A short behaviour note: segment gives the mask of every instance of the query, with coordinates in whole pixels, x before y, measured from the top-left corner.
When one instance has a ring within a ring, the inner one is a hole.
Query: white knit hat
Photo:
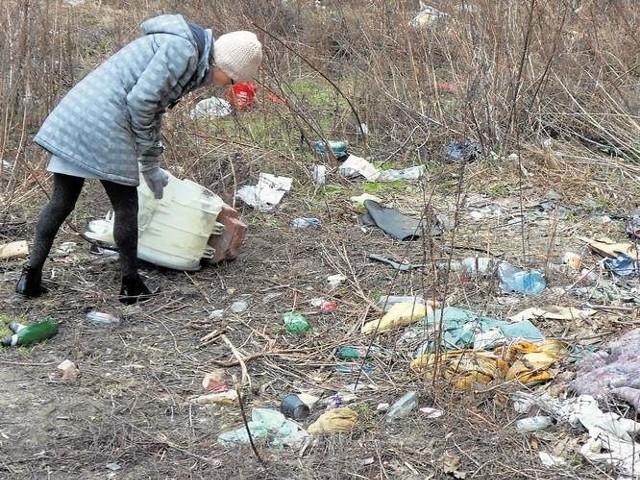
[[[253,78],[257,72],[262,60],[262,45],[254,33],[247,31],[234,31],[222,35],[214,41],[214,62],[215,66],[221,69],[235,81],[247,81]]]

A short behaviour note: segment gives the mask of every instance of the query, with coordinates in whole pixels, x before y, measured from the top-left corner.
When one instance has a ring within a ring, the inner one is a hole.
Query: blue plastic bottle
[[[546,282],[542,273],[535,271],[522,270],[503,260],[498,267],[498,275],[500,279],[500,288],[505,291],[510,292],[516,292],[525,294],[536,295],[542,292],[546,287]]]

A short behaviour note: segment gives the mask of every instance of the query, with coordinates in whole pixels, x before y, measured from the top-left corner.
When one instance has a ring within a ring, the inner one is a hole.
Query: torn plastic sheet
[[[364,205],[366,212],[361,216],[361,220],[364,225],[373,225],[378,227],[397,240],[416,240],[425,234],[425,226],[423,221],[403,214],[391,208],[383,206],[372,200],[364,200]],[[442,230],[437,222],[434,218],[434,222],[428,227],[432,236],[437,236],[442,234]]]
[[[352,178],[360,175],[369,181],[373,181],[377,179],[380,174],[380,171],[364,158],[353,155],[349,155],[346,159],[340,166],[338,170],[341,175],[346,178]]]
[[[261,211],[271,211],[276,207],[283,197],[285,193],[291,189],[292,183],[292,179],[288,177],[278,176],[266,173],[260,173],[258,183],[254,186],[250,186],[246,185],[240,188],[235,195],[249,205]]]
[[[252,418],[247,425],[254,439],[267,438],[271,438],[269,445],[273,447],[280,447],[285,446],[298,447],[305,441],[308,436],[307,432],[299,427],[297,423],[288,419],[281,413],[273,409],[261,408],[254,408],[252,412]],[[249,443],[249,438],[247,429],[244,425],[235,430],[224,432],[218,435],[218,440],[223,443],[229,444],[238,443]]]
[[[547,393],[540,395],[534,395],[523,392],[517,392],[514,396],[518,411],[524,411],[522,405],[537,406],[546,413],[553,416],[559,421],[566,421],[575,428],[581,425],[588,431],[589,438],[581,448],[580,453],[588,460],[594,463],[603,463],[611,466],[618,472],[618,480],[640,478],[640,443],[633,441],[640,429],[640,423],[611,412],[603,412],[600,408],[596,399],[590,395],[582,395],[564,400],[552,397]]]
[[[523,340],[538,342],[544,339],[543,334],[528,320],[511,323],[496,318],[483,316],[471,311],[455,307],[447,307],[426,312],[426,316],[403,335],[403,339],[418,338],[425,335],[425,330],[433,332],[439,327],[442,320],[442,333],[441,347],[445,349],[462,349],[467,348],[482,349]],[[429,339],[416,352],[416,356],[435,351],[435,340]]]

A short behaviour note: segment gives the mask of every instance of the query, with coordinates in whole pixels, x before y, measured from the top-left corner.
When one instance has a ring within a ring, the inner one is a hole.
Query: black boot
[[[48,291],[42,284],[41,278],[42,274],[42,270],[37,270],[27,265],[23,267],[21,275],[16,285],[15,292],[29,298],[33,298],[38,297]]]
[[[146,286],[142,279],[139,275],[125,275],[122,279],[119,301],[124,304],[131,305],[149,298],[153,295],[159,293],[160,289],[157,287],[150,289]]]

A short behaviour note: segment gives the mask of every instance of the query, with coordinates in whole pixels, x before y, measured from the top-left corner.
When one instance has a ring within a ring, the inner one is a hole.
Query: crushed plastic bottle
[[[498,274],[500,281],[500,288],[505,291],[536,295],[542,292],[546,287],[546,282],[542,273],[535,271],[529,271],[520,269],[503,260],[498,266]]]
[[[629,256],[624,254],[620,254],[615,258],[605,258],[602,262],[604,267],[608,270],[620,276],[636,276],[640,275],[640,260],[636,260]]]
[[[285,329],[290,333],[304,333],[310,330],[311,326],[305,317],[301,314],[292,310],[291,312],[286,312],[282,315],[285,325]]]
[[[113,315],[106,313],[93,310],[88,312],[86,316],[87,320],[91,323],[97,325],[112,325],[120,323],[120,319]]]
[[[406,393],[389,407],[386,416],[386,421],[391,422],[396,419],[406,416],[418,406],[418,396],[416,391],[410,391]]]
[[[14,334],[3,338],[0,343],[4,346],[26,346],[41,342],[55,336],[58,332],[58,324],[54,320],[47,319],[32,325],[25,325],[15,322],[10,323],[9,326],[10,330],[14,332]]]
[[[553,421],[551,417],[545,416],[535,416],[521,419],[516,422],[516,429],[521,432],[525,433],[530,432],[541,430],[553,425]]]
[[[489,275],[494,271],[496,262],[492,257],[467,257],[459,261],[452,261],[449,267],[450,271],[459,272],[464,272],[479,275]],[[443,262],[438,264],[438,268],[445,269],[449,266],[448,262]]]

